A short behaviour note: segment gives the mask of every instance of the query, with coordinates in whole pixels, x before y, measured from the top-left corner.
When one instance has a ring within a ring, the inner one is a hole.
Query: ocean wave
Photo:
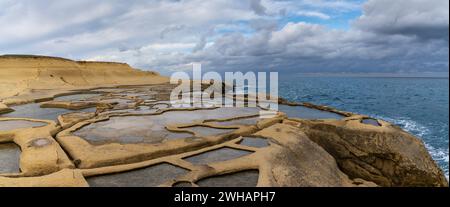
[[[438,162],[440,161],[448,164],[449,162],[449,149],[438,149],[430,145],[425,142],[425,145],[430,154],[434,160]],[[443,170],[447,179],[448,181],[449,179],[449,171],[448,167],[443,167]]]
[[[415,135],[421,138],[422,138],[428,134],[430,133],[430,131],[427,127],[420,124],[412,120],[403,118],[399,118],[401,119],[383,119],[389,122],[393,123],[401,127],[406,131]]]
[[[397,125],[404,129],[406,131],[420,138],[424,142],[425,146],[432,157],[436,162],[441,163],[446,163],[447,165],[441,166],[446,176],[447,180],[449,180],[449,170],[448,166],[449,160],[449,148],[437,148],[431,145],[424,140],[424,137],[430,134],[432,132],[427,127],[420,124],[412,120],[405,118],[394,119],[386,117],[374,116],[373,117],[384,120]]]

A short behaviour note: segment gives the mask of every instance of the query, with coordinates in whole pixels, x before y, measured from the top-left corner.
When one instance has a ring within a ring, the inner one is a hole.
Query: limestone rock
[[[124,63],[104,62],[76,61],[62,58],[26,55],[5,55],[0,57],[0,88],[5,90],[0,90],[0,98],[10,97],[24,93],[29,89],[71,89],[83,87],[92,87],[110,85],[145,84],[150,82],[155,83],[163,83],[168,81],[168,78],[161,76],[154,72],[149,72],[137,70]]]
[[[424,145],[419,139],[395,126],[385,123],[380,127],[362,124],[359,120],[336,121],[301,121],[299,129],[305,132],[308,137],[323,148],[334,157],[339,165],[340,169],[352,178],[361,178],[365,180],[372,181],[382,186],[448,186],[448,182],[445,177],[442,171],[433,160],[426,149]]]
[[[74,110],[86,109],[89,108],[96,107],[97,103],[96,102],[78,101],[73,102],[67,101],[49,101],[51,102],[46,102],[40,105],[41,108],[60,108]]]
[[[39,177],[24,177],[16,178],[0,177],[0,187],[7,187],[11,186],[18,187],[87,187],[89,186],[79,170],[63,169],[63,170],[47,175]]]
[[[8,113],[13,111],[15,111],[4,104],[0,103],[0,114]]]
[[[265,158],[270,169],[272,180],[269,186],[314,187],[340,187],[363,186],[377,186],[373,183],[367,182],[361,179],[356,181],[349,179],[347,175],[340,170],[334,158],[321,147],[312,141],[302,132],[293,126],[282,124],[276,124],[257,133],[256,135],[271,138],[275,144],[268,148],[270,152],[265,154]]]

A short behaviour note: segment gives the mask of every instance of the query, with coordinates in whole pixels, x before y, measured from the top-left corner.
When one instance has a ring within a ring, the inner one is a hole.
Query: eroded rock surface
[[[299,129],[305,132],[309,138],[322,147],[335,158],[343,172],[354,178],[362,178],[376,183],[382,186],[448,186],[447,181],[442,171],[431,158],[424,145],[420,140],[406,132],[395,126],[385,123],[383,127],[373,126],[372,125],[366,126],[358,120],[348,120],[346,121],[325,121],[321,122],[311,121],[301,121]]]
[[[262,107],[244,108],[224,108],[212,103],[196,106],[184,103],[182,108],[176,107],[169,101],[170,93],[177,86],[166,83],[167,79],[156,74],[136,71],[123,64],[107,63],[76,62],[64,59],[27,57],[22,61],[16,57],[0,57],[0,79],[9,76],[11,80],[2,82],[4,91],[0,91],[0,147],[7,143],[17,146],[13,152],[7,147],[0,148],[0,160],[13,167],[0,167],[0,186],[176,186],[185,187],[214,186],[295,186],[299,187],[410,186],[448,186],[448,182],[419,139],[384,121],[327,107],[304,103],[290,103],[280,98],[281,110],[271,118],[259,119],[259,113],[268,111]],[[123,86],[117,85],[130,82],[153,85]],[[111,73],[112,80],[103,80],[103,73]],[[26,78],[22,85],[13,81]],[[210,85],[202,84],[202,90]],[[38,80],[46,82],[42,86]],[[144,81],[140,75],[149,79]],[[66,72],[60,68],[69,68]],[[97,68],[95,73],[90,68]]]
[[[167,181],[175,178],[187,173],[188,171],[179,167],[174,166],[169,164],[164,163],[160,164],[141,169],[137,169],[132,171],[114,174],[103,175],[94,177],[87,179],[90,186],[95,187],[155,187],[160,185]]]
[[[14,110],[5,105],[6,104],[0,103],[0,114],[9,113],[13,111],[14,111]]]
[[[221,176],[211,177],[200,180],[197,183],[198,186],[203,187],[256,187],[258,182],[259,174],[260,173],[256,170],[252,170],[248,171],[244,171],[230,174],[226,174]]]

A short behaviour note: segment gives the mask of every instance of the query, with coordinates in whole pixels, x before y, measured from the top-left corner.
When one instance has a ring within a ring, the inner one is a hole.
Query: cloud
[[[448,39],[449,21],[449,0],[398,0],[394,1],[384,0],[369,0],[364,6],[364,14],[355,21],[354,25],[359,28],[365,30],[383,34],[388,34],[411,35],[426,39]]]
[[[351,1],[307,0],[220,0],[211,1],[195,0],[153,0],[149,1],[131,0],[126,2],[117,0],[101,0],[93,2],[88,0],[70,1],[59,1],[43,0],[38,2],[30,0],[6,1],[0,2],[4,12],[0,14],[0,27],[5,28],[0,35],[0,53],[19,53],[52,55],[78,59],[117,61],[127,62],[138,68],[157,70],[161,72],[186,69],[191,62],[202,62],[208,70],[276,70],[290,72],[343,72],[448,71],[448,0],[403,0],[389,1],[385,0]],[[335,22],[350,22],[347,29],[332,29]]]
[[[348,71],[393,70],[418,69],[429,61],[423,59],[430,54],[442,58],[446,54],[445,50],[438,50],[442,46],[437,42],[432,44],[418,42],[413,38],[405,36],[385,36],[381,37],[374,34],[354,30],[350,31],[332,30],[326,27],[314,24],[302,23],[290,23],[279,30],[270,32],[262,31],[249,37],[238,34],[230,34],[216,40],[215,44],[198,56],[185,57],[190,61],[211,60],[207,65],[226,70],[234,68],[245,68],[250,70],[279,69],[294,71]],[[424,62],[411,68],[410,62],[419,60]]]
[[[161,31],[160,36],[161,39],[164,39],[166,35],[169,35],[167,34],[183,30],[186,27],[183,25],[171,25],[167,27],[166,27]]]
[[[261,0],[249,0],[250,2],[250,8],[256,13],[254,14],[261,15],[266,15],[266,9],[267,11],[266,7],[265,7],[261,4]]]
[[[331,18],[330,16],[324,13],[315,11],[300,11],[296,13],[298,14],[296,15],[310,17],[314,17],[322,19],[327,20]]]
[[[331,0],[303,0],[305,1],[301,1],[301,4],[313,7],[314,8],[330,8],[338,10],[348,10],[346,11],[352,10],[359,9],[362,1],[358,0],[337,0],[335,1]]]

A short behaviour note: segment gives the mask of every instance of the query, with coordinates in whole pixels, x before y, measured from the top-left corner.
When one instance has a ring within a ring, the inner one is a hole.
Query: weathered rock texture
[[[33,89],[72,89],[78,87],[92,87],[110,85],[131,85],[166,82],[167,78],[158,75],[157,73],[140,71],[132,68],[128,65],[123,63],[101,62],[75,61],[67,59],[50,57],[36,56],[26,56],[8,55],[6,56],[0,56],[0,91],[0,99],[21,94]]]
[[[353,178],[360,178],[377,183],[382,186],[448,186],[447,181],[442,171],[431,158],[424,145],[420,140],[399,128],[383,121],[382,126],[378,127],[361,123],[361,119],[348,119],[341,121],[308,121],[304,120],[300,121],[299,130],[303,131],[309,138],[322,147],[335,158],[343,172]]]
[[[13,110],[9,108],[9,107],[2,103],[0,103],[0,114],[8,113],[13,111]]]
[[[198,186],[205,180],[218,179],[210,183],[234,185],[315,187],[428,186],[449,186],[442,171],[435,163],[420,140],[397,127],[381,120],[375,120],[379,125],[363,124],[368,117],[312,104],[289,103],[280,98],[280,103],[336,113],[344,116],[342,120],[327,119],[319,120],[294,119],[280,112],[268,119],[255,119],[263,108],[257,107],[253,109],[235,108],[231,111],[221,111],[219,106],[174,108],[168,100],[170,92],[175,86],[164,82],[168,79],[149,72],[136,71],[125,64],[80,62],[57,58],[26,56],[2,56],[0,60],[0,97],[4,98],[0,106],[0,124],[5,124],[0,130],[0,143],[14,143],[21,147],[20,172],[0,174],[0,186],[89,186],[90,177],[112,175],[106,179],[121,179],[113,175],[166,164],[186,173],[175,178],[152,183],[157,186],[175,186],[180,184]],[[59,114],[57,120],[31,119],[27,117],[9,118],[11,104],[18,104],[39,101],[41,108],[76,110],[70,113]],[[87,130],[87,134],[77,136],[76,132],[85,127],[115,119],[106,125],[102,142],[94,142],[88,139],[100,135]],[[79,93],[93,93],[99,95],[81,100],[52,101],[54,97]],[[254,147],[240,144],[248,136],[266,140],[267,144],[263,147]],[[24,122],[42,123],[33,127],[14,127],[14,123]],[[206,153],[214,154],[198,164],[191,160]],[[254,176],[257,172],[257,183],[246,182],[246,176]],[[94,108],[90,112],[75,111],[86,108]],[[160,176],[164,172],[144,176]],[[112,86],[139,84],[139,86]],[[239,175],[245,175],[240,179],[234,180]],[[169,135],[180,136],[171,139]],[[153,140],[146,143],[140,140]]]

